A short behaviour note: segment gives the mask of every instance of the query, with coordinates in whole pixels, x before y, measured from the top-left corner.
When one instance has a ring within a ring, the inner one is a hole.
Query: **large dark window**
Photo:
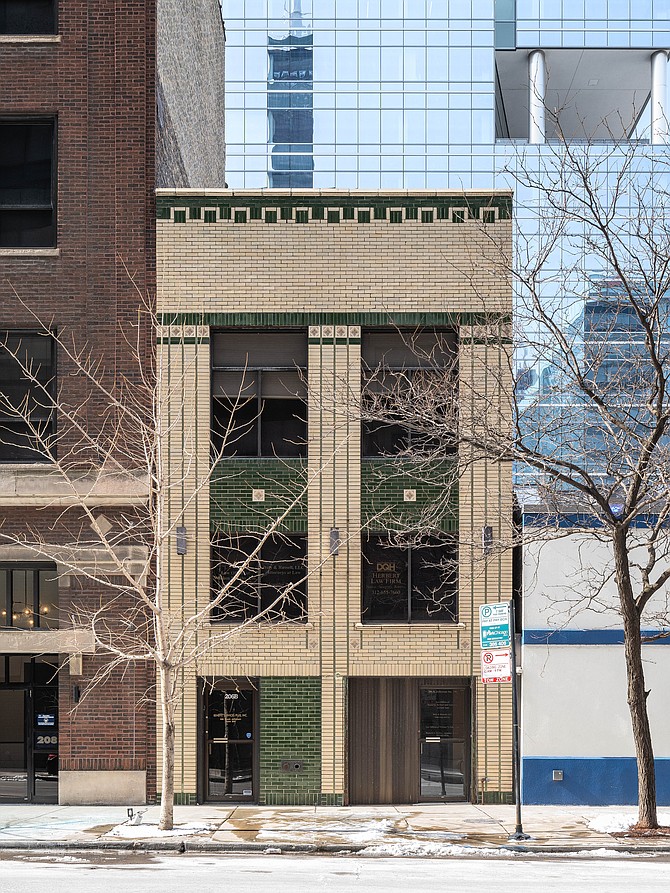
[[[458,622],[458,552],[455,539],[426,538],[421,544],[403,545],[390,544],[388,538],[382,535],[369,534],[363,540],[362,573],[363,588],[362,619],[363,623],[395,623]]]
[[[1,625],[22,629],[53,629],[58,627],[58,590],[57,571],[55,565],[28,565],[24,566],[0,567],[0,599]]]
[[[268,538],[262,545],[257,556],[249,560],[258,544],[258,539],[251,536],[242,536],[218,542],[212,549],[212,598],[216,599],[223,588],[228,584],[229,588],[212,610],[212,621],[238,623],[257,617],[261,620],[279,621],[286,620],[305,620],[307,608],[306,581],[306,537],[298,535],[276,535]]]
[[[362,433],[362,457],[373,457],[397,455],[408,450],[434,450],[437,445],[434,435],[434,417],[436,408],[451,402],[454,388],[456,347],[455,334],[450,331],[403,332],[396,330],[363,332],[362,345],[363,380]],[[423,416],[419,410],[423,403],[428,410]]]
[[[48,247],[55,245],[54,180],[54,121],[44,122],[8,121],[0,121],[0,247]]]
[[[54,340],[47,334],[0,332],[0,461],[42,461],[47,458],[46,449],[53,449],[54,419],[52,400],[54,381]],[[43,440],[42,444],[37,443],[39,438]]]
[[[307,342],[304,332],[248,332],[236,330],[215,333],[212,342],[212,435],[215,454],[231,457],[300,457],[306,455],[307,417],[305,373],[307,362]]]
[[[55,0],[0,0],[0,34],[11,35],[35,35],[55,33],[56,29]]]

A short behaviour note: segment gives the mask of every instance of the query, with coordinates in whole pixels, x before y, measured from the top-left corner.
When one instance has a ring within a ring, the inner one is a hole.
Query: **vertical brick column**
[[[203,647],[203,623],[194,620],[198,612],[207,608],[210,596],[209,466],[210,462],[210,355],[208,326],[162,326],[158,333],[158,370],[160,389],[160,426],[164,451],[165,523],[186,528],[186,555],[177,555],[174,533],[166,539],[162,554],[164,585],[174,629],[190,628],[194,634],[186,636],[186,664],[181,679],[181,694],[176,717],[175,800],[184,803],[195,802],[197,786],[197,667],[196,652]],[[157,703],[158,774],[160,779],[160,705]]]
[[[319,629],[320,665],[322,681],[322,797],[335,803],[343,796],[345,786],[346,682],[349,670],[349,617],[353,601],[359,613],[360,593],[360,424],[356,411],[360,397],[360,326],[333,325],[309,327],[309,474],[313,482],[308,493],[309,593],[310,619]],[[338,555],[331,555],[331,530],[339,533]]]
[[[512,752],[511,683],[481,685],[478,610],[481,604],[511,600],[512,560],[512,509],[511,466],[476,457],[469,447],[462,446],[459,457],[464,469],[459,493],[460,579],[461,616],[472,620],[470,671],[475,680],[474,695],[475,734],[473,740],[476,794],[483,802],[503,799],[503,793],[512,791]],[[465,427],[471,422],[479,434],[483,431],[481,423],[485,418],[493,431],[497,425],[510,423],[505,410],[505,398],[511,386],[509,358],[496,325],[496,332],[485,326],[462,326],[460,330],[459,361],[459,378],[461,421]],[[484,556],[482,548],[482,528],[486,525],[493,527],[493,543],[504,544],[504,548],[495,548],[490,556]]]

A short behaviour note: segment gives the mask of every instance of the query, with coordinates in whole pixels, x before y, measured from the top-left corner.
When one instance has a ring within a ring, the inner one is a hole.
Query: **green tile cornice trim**
[[[196,190],[177,191],[159,190],[157,194],[157,219],[177,223],[199,221],[202,225],[224,223],[233,225],[251,222],[284,223],[302,225],[314,222],[333,225],[345,223],[368,223],[372,220],[392,223],[417,222],[428,224],[435,222],[463,223],[471,221],[490,223],[512,219],[512,195],[506,192],[426,193],[399,192],[395,193],[323,193],[319,191],[287,194],[280,191],[227,193],[223,192],[200,193]]]
[[[335,313],[321,312],[295,312],[291,313],[269,312],[207,313],[174,313],[165,312],[157,314],[162,325],[195,325],[215,327],[303,327],[313,325],[360,325],[365,327],[380,326],[471,326],[498,323],[511,323],[511,314],[499,313],[417,312],[346,312]]]

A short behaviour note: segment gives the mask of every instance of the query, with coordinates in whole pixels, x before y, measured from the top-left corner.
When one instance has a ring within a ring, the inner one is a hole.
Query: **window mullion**
[[[407,622],[411,624],[412,618],[412,607],[411,603],[412,591],[412,550],[410,545],[407,548],[407,616]]]
[[[261,458],[262,454],[262,389],[263,379],[261,370],[257,370],[255,373],[256,383],[256,406],[257,446],[257,456]]]

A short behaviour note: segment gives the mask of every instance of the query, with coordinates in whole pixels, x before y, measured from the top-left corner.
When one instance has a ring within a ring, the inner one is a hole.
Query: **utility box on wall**
[[[282,760],[280,764],[280,770],[284,773],[302,773],[304,770],[304,764],[302,760],[296,760],[291,759],[287,760]]]

